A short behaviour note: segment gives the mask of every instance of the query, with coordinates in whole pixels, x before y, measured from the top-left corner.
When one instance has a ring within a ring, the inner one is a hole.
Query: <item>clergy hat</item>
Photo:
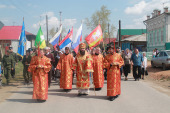
[[[79,46],[79,49],[86,49],[86,44],[85,43],[81,43]]]

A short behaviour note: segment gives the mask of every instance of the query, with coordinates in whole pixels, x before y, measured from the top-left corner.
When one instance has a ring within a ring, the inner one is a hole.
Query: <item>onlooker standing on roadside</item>
[[[26,55],[24,55],[22,62],[24,67],[23,70],[23,74],[25,82],[24,84],[29,84],[30,78],[31,80],[31,75],[29,71],[28,73],[28,68],[30,64],[31,60],[31,56],[29,50],[26,51]]]
[[[14,61],[13,64],[14,62],[13,66],[14,66],[12,71],[11,69],[11,74],[12,78],[15,78],[15,64],[16,66],[18,61],[17,54],[13,52],[13,47],[10,46],[9,48],[10,54],[12,57]]]
[[[124,65],[123,68],[125,77],[125,81],[128,80],[127,75],[128,77],[128,73],[130,73],[131,69],[130,63],[131,55],[128,48],[125,50],[125,52],[123,56],[124,61]]]
[[[141,65],[143,65],[143,57],[141,53],[139,53],[139,51],[136,47],[134,51],[134,52],[131,57],[132,64],[133,66],[133,76],[136,82],[136,80],[140,81],[139,80],[141,77]],[[137,72],[138,69],[138,74]]]
[[[146,71],[147,65],[147,59],[145,51],[143,54],[143,60],[142,71],[141,75],[142,73],[142,79],[144,79],[144,75],[148,74],[147,73],[147,69]]]
[[[11,73],[11,72],[14,68],[14,60],[12,56],[11,57],[10,52],[8,49],[6,55],[3,56],[2,63],[2,69],[4,72],[4,77],[5,75],[7,86],[9,84],[9,80]]]

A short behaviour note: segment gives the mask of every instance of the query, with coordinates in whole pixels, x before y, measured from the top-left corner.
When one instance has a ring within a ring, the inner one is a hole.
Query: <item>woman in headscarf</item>
[[[128,80],[127,75],[128,77],[128,72],[129,74],[131,69],[130,66],[131,68],[130,63],[131,55],[128,48],[125,50],[124,56],[123,54],[124,64],[123,70],[124,68],[125,81]]]

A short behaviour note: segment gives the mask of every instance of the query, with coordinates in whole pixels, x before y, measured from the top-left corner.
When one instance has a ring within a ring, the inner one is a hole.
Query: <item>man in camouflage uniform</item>
[[[17,65],[18,60],[17,55],[17,54],[13,52],[13,47],[10,46],[9,48],[10,54],[12,57],[14,61],[14,65],[13,63],[14,66],[12,72],[11,70],[11,74],[12,78],[15,78],[15,63]]]
[[[24,67],[23,71],[24,81],[25,79],[25,84],[29,84],[30,79],[31,75],[29,71],[28,73],[28,68],[30,64],[31,60],[31,58],[29,50],[27,50],[26,52],[26,56],[25,54],[22,61]]]
[[[10,54],[10,52],[8,49],[6,55],[5,54],[2,60],[2,67],[4,74],[5,77],[7,81],[7,86],[9,83],[9,78],[11,74],[11,70],[15,69],[14,68],[14,62],[13,58]]]

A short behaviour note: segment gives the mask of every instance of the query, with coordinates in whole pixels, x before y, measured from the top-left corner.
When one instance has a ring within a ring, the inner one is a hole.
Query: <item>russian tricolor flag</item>
[[[54,47],[55,49],[57,45],[58,45],[61,34],[62,30],[62,24],[59,30],[54,36],[51,40],[50,38],[49,44],[50,42]]]
[[[62,41],[58,44],[61,51],[62,49],[64,52],[64,48],[67,47],[71,47],[72,38],[73,34],[73,27],[72,29]]]
[[[72,49],[77,53],[78,53],[79,45],[82,40],[82,23],[81,25],[77,32],[76,37],[73,42],[72,45]]]

